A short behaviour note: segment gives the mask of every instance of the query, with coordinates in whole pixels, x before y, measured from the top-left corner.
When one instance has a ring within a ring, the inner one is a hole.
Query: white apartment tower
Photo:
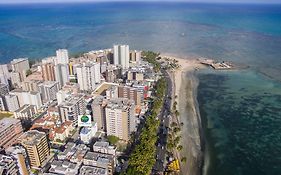
[[[58,64],[56,65],[55,66],[55,78],[58,83],[59,81],[59,83],[61,87],[65,85],[69,80],[69,68],[67,64]]]
[[[39,89],[40,92],[42,96],[42,100],[45,102],[48,102],[56,99],[56,95],[59,90],[59,83],[55,81],[44,81],[44,82],[38,85]]]
[[[113,135],[118,137],[123,140],[128,141],[132,132],[136,131],[136,124],[137,120],[135,116],[135,105],[133,101],[125,98],[117,98],[113,99],[110,99],[105,109],[106,117],[106,127],[107,135]]]
[[[18,99],[16,95],[13,95],[9,94],[5,96],[5,101],[7,110],[11,112],[13,112],[19,109],[20,106],[19,105]]]
[[[19,58],[17,59],[13,59],[11,62],[12,70],[13,72],[17,72],[20,74],[20,78],[22,82],[25,78],[26,74],[26,72],[29,68],[29,62],[27,58]]]
[[[129,46],[127,45],[114,45],[113,48],[114,60],[114,64],[117,65],[122,65],[122,68],[129,68],[129,63],[130,57]]]
[[[56,51],[56,59],[55,63],[58,64],[68,64],[69,62],[68,50],[64,49],[60,49]]]
[[[77,76],[78,82],[79,85],[81,90],[94,90],[96,86],[96,84],[100,83],[100,64],[98,63],[84,63],[76,67]]]

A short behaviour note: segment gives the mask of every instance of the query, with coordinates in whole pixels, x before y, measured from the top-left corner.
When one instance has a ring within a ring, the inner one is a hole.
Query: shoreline
[[[176,59],[181,67],[173,72],[169,72],[172,79],[174,88],[174,95],[173,100],[177,101],[178,105],[177,107],[180,113],[179,117],[177,118],[178,122],[183,124],[181,135],[181,143],[184,147],[184,149],[177,153],[181,157],[186,157],[187,159],[186,163],[180,163],[181,171],[180,169],[180,174],[187,175],[198,175],[202,174],[203,170],[203,165],[204,159],[203,148],[204,140],[202,136],[202,128],[199,107],[197,100],[197,87],[199,83],[194,72],[198,69],[203,69],[207,66],[202,65],[199,60],[195,57],[190,57],[182,58],[170,56],[165,54],[160,56],[164,57],[168,57],[172,59]],[[179,96],[175,99],[175,95]]]

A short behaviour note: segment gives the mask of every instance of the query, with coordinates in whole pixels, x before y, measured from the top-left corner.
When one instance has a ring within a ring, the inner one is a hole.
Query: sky
[[[107,1],[105,2],[115,1],[113,2],[120,1],[128,1],[132,2],[137,1],[144,1],[148,2],[153,1],[167,1],[167,2],[171,1],[171,2],[176,0],[0,0],[0,3],[43,3],[54,2],[58,3],[62,2],[103,2]],[[210,3],[215,2],[234,3],[281,3],[281,0],[177,0],[175,1],[188,2],[208,2]]]

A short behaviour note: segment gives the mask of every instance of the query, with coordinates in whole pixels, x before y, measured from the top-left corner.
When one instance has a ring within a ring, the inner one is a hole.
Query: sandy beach
[[[178,63],[181,67],[177,70],[173,72],[170,72],[170,75],[174,84],[173,86],[174,94],[178,96],[176,100],[178,104],[178,109],[180,113],[178,120],[178,122],[184,124],[182,128],[181,137],[181,144],[185,148],[179,153],[177,153],[179,157],[186,157],[187,159],[186,163],[181,163],[181,174],[186,175],[198,175],[202,173],[202,167],[203,155],[201,147],[201,140],[200,136],[201,130],[201,120],[197,102],[197,91],[198,81],[195,75],[195,70],[206,68],[205,66],[201,64],[195,57],[179,58],[167,55],[161,55],[162,57],[166,57],[178,60]]]

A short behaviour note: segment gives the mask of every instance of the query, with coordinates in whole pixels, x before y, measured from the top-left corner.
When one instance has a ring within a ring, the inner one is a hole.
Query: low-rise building
[[[76,151],[77,150],[76,145],[76,144],[72,142],[68,142],[65,146],[65,150],[64,151],[59,153],[57,156],[59,160],[70,160],[72,156]]]
[[[108,143],[110,142],[101,141],[97,141],[93,146],[93,151],[96,152],[102,153],[105,154],[109,154],[115,156],[116,154],[116,149],[118,149],[114,146],[112,146]]]
[[[81,165],[81,163],[73,163],[66,160],[65,161],[59,160],[54,160],[51,164],[51,168],[49,170],[50,173],[54,173],[64,175],[77,175],[80,167]]]
[[[108,174],[109,175],[113,175],[115,168],[115,164],[114,157],[115,156],[106,154],[94,152],[87,152],[87,153],[84,158],[83,163],[85,165],[97,167],[106,169]]]
[[[98,167],[91,166],[87,166],[83,165],[80,170],[80,171],[79,175],[108,175],[107,171],[108,173],[107,169]]]
[[[54,136],[53,137],[53,140],[63,142],[69,137],[71,136],[72,132],[74,129],[74,128],[71,121],[67,121],[63,123],[58,127],[54,127],[51,131],[50,135]]]
[[[97,131],[97,123],[93,122],[93,126],[89,127],[83,127],[80,132],[80,136],[81,140],[84,144],[88,144],[90,143],[92,139],[95,135]]]
[[[82,162],[87,152],[88,151],[90,150],[87,146],[83,144],[80,144],[76,146],[76,150],[75,153],[71,156],[70,161],[76,163]]]

